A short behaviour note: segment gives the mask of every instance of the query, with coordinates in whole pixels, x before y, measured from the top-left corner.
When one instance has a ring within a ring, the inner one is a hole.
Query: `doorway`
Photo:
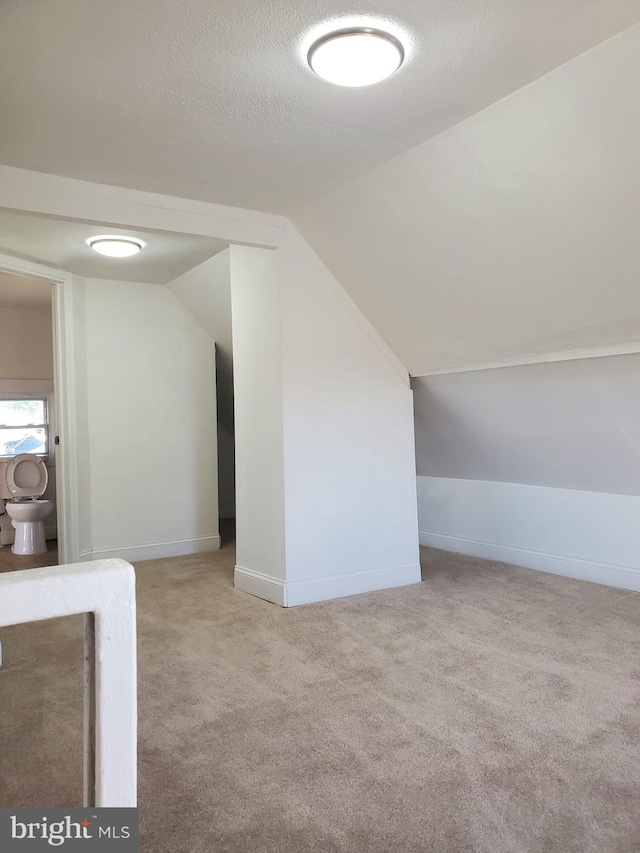
[[[4,257],[0,266],[0,472],[3,488],[0,503],[0,571],[17,570],[60,563],[58,540],[60,535],[60,551],[64,550],[64,525],[58,523],[60,512],[64,513],[65,498],[59,499],[58,454],[59,440],[57,386],[54,345],[54,304],[55,282],[25,262]],[[44,521],[47,552],[32,555],[14,554],[12,550],[16,531],[5,509],[6,500],[5,475],[12,460],[22,454],[33,454],[43,463],[46,488],[41,499],[51,502],[53,509]]]
[[[228,242],[217,238],[37,216],[0,210],[0,251],[19,251],[25,259],[0,253],[0,272],[35,279],[52,294],[55,395],[49,411],[55,415],[55,445],[60,563],[115,556],[132,561],[214,550],[220,546],[216,416],[216,354],[226,360],[219,376],[229,377],[231,356]],[[219,405],[229,436],[223,449],[227,500],[222,514],[233,516],[233,395],[228,379]],[[118,257],[92,249],[98,234],[119,234],[143,248],[139,255]]]

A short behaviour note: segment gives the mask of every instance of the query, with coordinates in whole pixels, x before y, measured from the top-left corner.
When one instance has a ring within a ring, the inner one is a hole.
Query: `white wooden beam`
[[[4,573],[0,574],[0,627],[78,614],[93,614],[85,619],[85,699],[86,715],[85,772],[95,776],[85,779],[85,804],[101,807],[135,807],[137,798],[137,716],[135,576],[132,565],[120,559],[107,559],[98,561]]]

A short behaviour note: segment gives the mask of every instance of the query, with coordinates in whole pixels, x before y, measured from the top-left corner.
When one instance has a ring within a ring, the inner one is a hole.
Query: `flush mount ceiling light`
[[[136,238],[120,236],[101,236],[92,238],[87,241],[89,246],[95,251],[103,255],[113,258],[124,258],[132,256],[138,253],[144,247],[144,243]]]
[[[384,31],[367,27],[355,27],[333,31],[316,40],[308,51],[307,60],[312,70],[322,78],[337,85],[349,87],[363,87],[379,82],[392,75],[401,65],[404,59],[404,49],[400,41],[394,36]]]

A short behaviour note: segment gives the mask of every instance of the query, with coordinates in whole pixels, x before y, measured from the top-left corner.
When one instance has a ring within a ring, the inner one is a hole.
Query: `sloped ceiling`
[[[218,419],[233,436],[234,411],[232,321],[231,303],[230,252],[226,250],[218,254],[174,280],[168,286],[174,295],[209,334],[216,343],[216,364]]]
[[[639,0],[352,0],[347,6],[340,0],[114,0],[3,0],[0,4],[0,163],[97,182],[276,212],[288,212],[453,125],[639,20]],[[351,90],[329,85],[312,74],[304,60],[305,48],[318,33],[354,22],[388,26],[403,37],[407,50],[407,62],[389,81],[366,89]]]
[[[636,25],[469,119],[359,177],[299,211],[292,219],[413,375],[496,362],[509,362],[559,351],[640,343],[640,156],[640,25]]]

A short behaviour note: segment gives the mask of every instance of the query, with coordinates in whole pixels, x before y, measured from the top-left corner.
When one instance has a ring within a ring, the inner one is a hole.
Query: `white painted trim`
[[[286,581],[286,606],[296,606],[386,589],[400,587],[421,582],[421,570],[419,562],[337,575],[294,581]]]
[[[95,806],[100,807],[135,807],[137,803],[137,717],[135,577],[133,568],[122,560],[107,560],[97,563],[84,563],[5,573],[0,574],[0,627],[92,612],[95,616],[95,647],[92,651],[95,664],[95,688],[92,684],[91,708],[95,707],[95,727],[90,729],[91,740],[95,747],[95,780],[85,780],[95,784]]]
[[[485,370],[497,369],[535,364],[556,362],[632,354],[640,353],[640,341],[625,344],[533,354],[501,361],[489,362],[429,370],[421,373],[411,374],[413,378],[438,375]]]
[[[284,607],[290,607],[344,597],[417,583],[421,582],[421,567],[416,563],[351,573],[288,582],[235,565],[234,584],[237,589]]]
[[[4,208],[36,214],[116,224],[122,227],[135,227],[213,237],[239,244],[275,248],[280,245],[288,222],[283,216],[240,208],[106,185],[0,165],[0,195]]]
[[[285,591],[285,581],[236,565],[234,572],[234,585],[236,589],[281,606],[286,606]]]
[[[59,559],[61,563],[70,563],[79,560],[80,536],[80,501],[89,499],[81,490],[78,458],[74,448],[79,447],[77,394],[75,360],[75,322],[72,301],[73,279],[67,274],[64,279],[55,283],[53,297],[54,335],[54,390],[56,431],[60,438],[60,444],[55,448],[56,458],[56,497]]]
[[[58,557],[61,563],[71,563],[79,560],[79,507],[80,495],[77,460],[72,448],[76,447],[76,429],[77,415],[75,373],[72,348],[73,334],[73,318],[70,295],[72,276],[65,271],[0,253],[0,270],[18,275],[24,275],[49,281],[53,287],[52,313],[53,319],[55,429],[60,438],[60,444],[56,449],[56,505],[58,548]]]
[[[508,563],[544,572],[640,592],[640,570],[632,567],[587,561],[576,558],[542,552],[473,539],[421,530],[419,536],[421,545],[495,561]]]
[[[221,548],[221,538],[218,534],[208,536],[182,540],[171,540],[165,542],[123,546],[93,550],[91,555],[94,560],[99,560],[114,557],[136,562],[140,561],[188,555],[217,550]]]
[[[0,253],[0,270],[33,278],[42,279],[52,283],[61,282],[67,279],[70,274],[60,269],[51,267],[5,254]]]

